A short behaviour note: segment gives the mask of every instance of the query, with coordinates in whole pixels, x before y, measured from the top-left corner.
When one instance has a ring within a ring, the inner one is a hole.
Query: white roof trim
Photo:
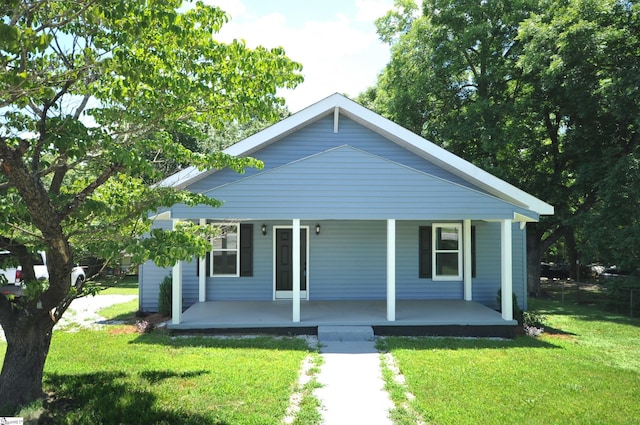
[[[246,156],[274,142],[299,129],[332,113],[337,109],[344,115],[444,169],[493,195],[529,209],[540,215],[551,215],[555,212],[553,206],[527,193],[481,169],[461,158],[397,124],[341,95],[336,93],[249,137],[224,150],[228,154],[241,157]],[[215,170],[199,171],[194,167],[189,167],[160,182],[161,186],[171,186],[182,188],[215,172]]]

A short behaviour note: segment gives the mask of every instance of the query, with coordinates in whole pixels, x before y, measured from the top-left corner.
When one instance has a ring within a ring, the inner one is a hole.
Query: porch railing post
[[[182,317],[182,279],[183,261],[177,261],[172,270],[172,324],[180,324]]]
[[[471,224],[471,220],[465,219],[463,222],[463,240],[464,274],[464,300],[468,301],[472,301],[472,260],[471,231],[472,233]]]
[[[513,290],[512,285],[512,220],[501,220],[501,302],[502,318],[505,320],[513,320],[513,303],[512,294]]]
[[[183,284],[182,280],[183,270],[183,262],[179,260],[175,264],[172,269],[172,324],[176,325],[181,323],[182,317],[182,298]],[[173,227],[177,226],[178,220],[173,220]]]
[[[292,238],[292,251],[293,249],[292,258],[293,287],[292,302],[293,306],[292,317],[292,322],[300,322],[300,291],[301,281],[300,277],[301,271],[300,244],[301,246],[300,229],[300,219],[293,219]]]
[[[387,321],[395,321],[396,311],[396,223],[395,219],[388,219],[387,222]]]
[[[198,259],[199,263],[199,271],[200,269],[199,278],[199,302],[206,302],[206,280],[210,270],[206,270],[206,257],[201,257]],[[200,219],[200,226],[206,226],[206,219]]]

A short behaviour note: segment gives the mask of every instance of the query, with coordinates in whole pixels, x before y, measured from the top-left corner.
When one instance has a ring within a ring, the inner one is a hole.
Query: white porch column
[[[301,245],[300,230],[300,219],[293,219],[292,234],[292,258],[293,288],[292,305],[293,303],[292,320],[294,322],[300,322],[300,287],[301,283],[300,279],[301,269],[300,246]]]
[[[502,304],[501,302],[502,318],[505,320],[513,320],[512,281],[512,220],[501,220],[501,295]]]
[[[206,302],[206,280],[210,270],[206,270],[206,257],[201,257],[198,259],[199,263],[199,271],[200,269],[199,278],[199,302]],[[206,219],[200,219],[200,226],[206,226]]]
[[[177,261],[172,269],[172,324],[180,324],[182,316],[182,297],[183,285],[182,278],[183,266],[182,261]],[[175,229],[178,222],[177,220],[173,220],[173,229]]]
[[[464,281],[464,300],[468,301],[472,301],[472,274],[471,229],[471,220],[465,219],[463,222],[463,249],[464,267],[463,271]]]
[[[183,288],[182,281],[183,261],[177,261],[172,270],[172,324],[180,324],[182,316],[182,290]]]
[[[395,219],[388,219],[387,222],[387,321],[395,321],[396,311],[396,223]]]

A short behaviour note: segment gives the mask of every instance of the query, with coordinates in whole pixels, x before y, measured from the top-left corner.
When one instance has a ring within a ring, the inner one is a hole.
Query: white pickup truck
[[[2,264],[11,263],[12,254],[8,251],[0,251],[0,268],[0,273],[6,280],[0,278],[1,288],[0,293],[7,295],[13,295],[17,296],[21,295],[24,279],[21,266],[2,266]],[[46,253],[40,250],[34,258],[34,273],[37,280],[45,280],[49,278],[46,260]],[[81,267],[77,266],[73,268],[71,275],[71,284],[74,285],[81,283],[85,280],[85,272]]]

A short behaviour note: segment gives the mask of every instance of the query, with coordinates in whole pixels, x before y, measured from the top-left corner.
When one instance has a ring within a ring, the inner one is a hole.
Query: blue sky
[[[267,47],[282,46],[290,58],[302,63],[305,82],[294,90],[281,91],[291,112],[295,112],[336,92],[355,96],[376,82],[376,77],[389,60],[389,47],[379,41],[373,22],[392,8],[394,0],[205,0],[205,3],[219,6],[231,15],[231,20],[225,25],[217,38],[224,42],[237,38],[244,39],[251,48],[260,45]]]

